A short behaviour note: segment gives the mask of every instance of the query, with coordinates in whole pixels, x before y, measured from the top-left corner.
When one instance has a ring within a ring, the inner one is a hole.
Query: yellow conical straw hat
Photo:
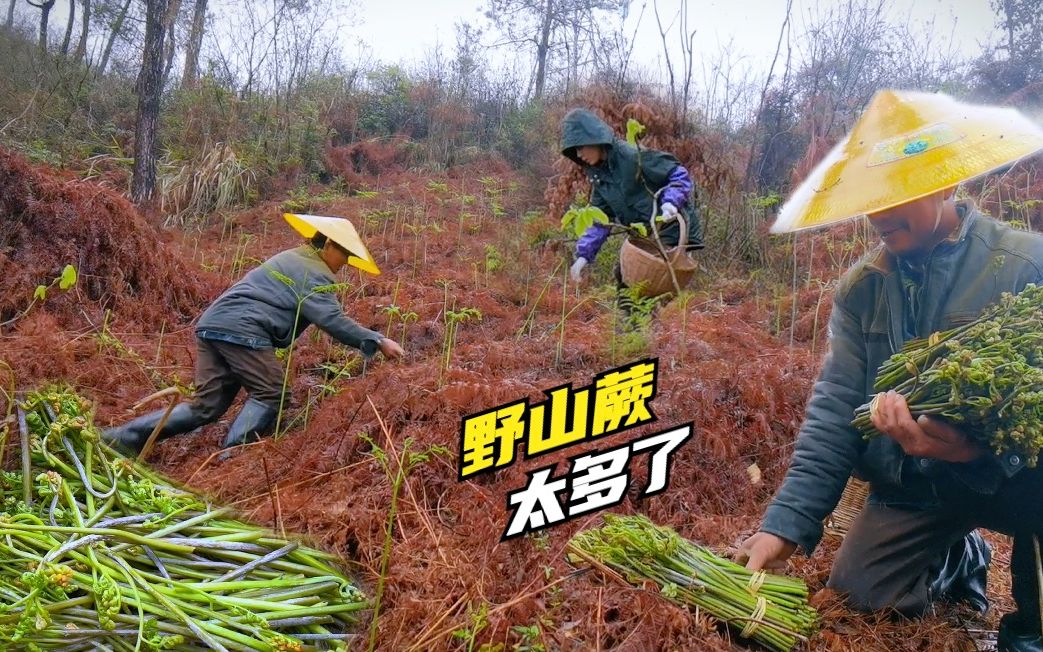
[[[304,214],[284,213],[283,216],[292,227],[304,237],[309,239],[320,232],[341,246],[349,252],[348,264],[364,271],[377,275],[381,273],[374,260],[368,251],[351,222],[343,218],[320,216]]]
[[[880,90],[875,96],[852,130],[814,169],[783,205],[771,229],[772,233],[800,231],[843,221],[912,201],[997,169],[1043,149],[1043,129],[1015,109],[965,104],[945,95],[911,91]]]

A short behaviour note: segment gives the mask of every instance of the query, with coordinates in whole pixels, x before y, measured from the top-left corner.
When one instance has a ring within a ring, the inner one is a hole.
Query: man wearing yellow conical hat
[[[1011,109],[965,105],[939,94],[879,91],[852,131],[817,167],[782,207],[773,232],[797,231],[865,215],[882,242],[844,275],[838,285],[829,324],[830,349],[813,390],[786,477],[765,514],[759,531],[742,543],[736,558],[752,569],[778,568],[799,548],[809,555],[821,540],[823,522],[837,504],[851,473],[870,484],[869,500],[849,529],[835,559],[828,585],[861,610],[892,609],[907,615],[918,615],[939,599],[966,601],[983,611],[987,607],[985,587],[990,551],[976,528],[988,528],[1013,536],[1012,591],[1018,609],[1001,620],[999,650],[1041,650],[1040,613],[1033,536],[1043,533],[1043,469],[1029,468],[1018,454],[997,455],[976,445],[947,420],[924,416],[913,418],[901,394],[881,394],[873,424],[885,435],[866,442],[851,425],[855,408],[871,400],[877,368],[907,341],[972,320],[1005,292],[1018,293],[1029,283],[1043,282],[1043,235],[1017,230],[979,212],[972,203],[956,200],[955,189],[962,182],[1008,165],[1043,148],[1043,130]]]
[[[249,396],[230,427],[222,447],[226,449],[270,433],[283,400],[284,371],[274,349],[289,347],[312,323],[344,345],[359,349],[367,358],[379,351],[392,359],[404,354],[398,343],[362,326],[345,315],[337,298],[335,274],[347,264],[376,275],[381,272],[351,224],[347,219],[308,215],[284,214],[284,218],[309,242],[277,254],[251,271],[214,301],[197,321],[196,391],[192,400],[175,406],[160,430],[159,439],[187,432],[221,418],[243,387]],[[125,450],[139,452],[166,412],[163,408],[105,432],[106,438]]]

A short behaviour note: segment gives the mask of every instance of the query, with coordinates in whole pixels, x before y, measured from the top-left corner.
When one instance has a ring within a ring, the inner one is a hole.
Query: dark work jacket
[[[196,331],[197,337],[225,341],[253,348],[286,348],[313,323],[341,343],[358,349],[368,356],[377,352],[382,335],[359,325],[344,314],[336,293],[315,290],[334,285],[337,280],[312,246],[305,245],[278,253],[248,273],[210,305],[198,320]]]
[[[613,221],[626,226],[636,223],[648,225],[654,210],[659,214],[655,196],[656,191],[664,190],[658,202],[668,201],[676,206],[686,219],[688,228],[687,243],[689,249],[700,249],[704,246],[702,224],[696,206],[696,194],[687,172],[673,155],[651,149],[639,148],[615,137],[610,127],[591,112],[584,109],[574,109],[565,116],[562,126],[562,154],[581,166],[592,185],[590,203],[604,211]],[[606,149],[606,157],[598,166],[589,166],[577,157],[576,148],[585,145],[599,145]],[[659,232],[665,246],[676,246],[679,239],[679,225],[674,221]],[[684,173],[684,182],[672,175],[679,166]]]
[[[795,542],[809,555],[821,539],[823,521],[837,504],[851,473],[871,484],[871,502],[914,508],[937,506],[932,479],[942,473],[950,474],[978,493],[993,494],[1004,479],[1018,473],[1026,462],[1018,454],[989,455],[965,465],[907,456],[895,440],[883,434],[867,442],[851,424],[855,409],[871,400],[878,367],[903,346],[908,332],[903,326],[907,306],[896,258],[880,246],[845,273],[836,290],[829,325],[829,350],[811,395],[787,475],[765,514],[761,529]],[[972,207],[960,204],[961,225],[955,235],[937,245],[925,260],[918,300],[919,312],[912,334],[919,339],[973,320],[1005,292],[1018,293],[1028,284],[1043,280],[1043,235],[1015,229],[981,213]]]

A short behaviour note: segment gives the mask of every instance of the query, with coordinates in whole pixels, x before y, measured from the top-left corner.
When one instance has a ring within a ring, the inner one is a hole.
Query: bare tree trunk
[[[207,0],[196,0],[190,36],[187,46],[184,72],[181,85],[183,89],[195,87],[198,73],[198,61],[205,28],[205,23]]]
[[[271,41],[273,70],[274,76],[274,102],[277,114],[279,109],[281,77],[281,58],[279,53],[280,39],[280,28],[283,15],[283,11],[286,7],[285,1],[280,8],[279,0],[272,0],[274,14],[273,31]],[[289,90],[287,90],[287,97],[289,94]]]
[[[15,4],[16,5],[17,0],[10,0],[5,26],[7,30],[13,27]]]
[[[580,32],[579,15],[576,15],[572,26],[573,34],[569,78],[569,84],[567,85],[566,96],[571,96],[573,89],[579,85],[579,64],[580,52],[579,54],[580,41],[579,36]]]
[[[61,48],[61,56],[65,58],[68,54],[71,38],[75,20],[76,8],[76,4],[75,0],[70,0],[67,26]]]
[[[1003,8],[1005,16],[1005,25],[1008,37],[1008,59],[1013,59],[1015,54],[1014,49],[1014,31],[1015,23],[1013,15],[1014,11],[1011,0],[1005,0]]]
[[[754,181],[753,170],[758,151],[758,142],[766,98],[769,90],[774,70],[781,48],[783,38],[788,28],[791,15],[793,0],[787,1],[785,18],[780,28],[776,49],[761,93],[754,125],[749,158],[743,180],[743,188],[750,189]],[[761,164],[763,167],[763,158],[766,152],[760,151]]]
[[[688,0],[682,0],[681,9],[681,22],[679,26],[679,31],[681,38],[684,69],[684,81],[682,89],[681,112],[681,118],[687,118],[692,76],[694,69],[694,41],[696,30],[688,31],[688,12],[689,8]],[[683,124],[688,125],[687,120],[682,120]]]
[[[642,21],[646,5],[644,2],[641,7],[641,11],[635,25],[634,33],[630,40],[630,44],[622,61],[620,67],[616,85],[617,90],[622,89],[626,76],[633,50],[636,43],[637,35],[639,29]]]
[[[145,33],[142,65],[137,84],[138,104],[135,144],[134,168],[131,189],[131,198],[138,204],[149,202],[153,196],[156,184],[156,149],[160,103],[162,87],[164,32],[164,20],[170,0],[147,0]]]
[[[161,83],[161,87],[165,87],[173,61],[176,51],[175,26],[177,17],[180,10],[181,0],[169,0],[169,6],[163,19],[165,39],[164,52],[164,63]]]
[[[670,59],[668,42],[666,32],[663,26],[658,10],[658,6],[657,1],[653,0],[653,7],[662,40],[664,56],[669,77],[669,86],[671,107],[676,114],[678,109],[677,106],[675,82],[673,65]]]
[[[41,14],[39,34],[39,48],[42,54],[47,52],[47,35],[49,16],[51,10],[57,0],[44,0],[38,4],[31,1],[27,0],[31,5],[41,9]]]
[[[97,71],[97,76],[100,77],[105,71],[116,39],[122,30],[125,19],[132,0],[125,0],[120,12],[113,26],[103,54],[101,62]]]
[[[79,63],[84,59],[86,51],[86,45],[88,37],[91,14],[91,0],[81,0],[83,7],[82,23],[80,36],[74,56],[77,63]]]
[[[549,53],[549,43],[552,23],[553,9],[553,0],[546,0],[546,5],[541,30],[540,39],[537,45],[537,67],[533,94],[535,100],[541,100],[545,89],[547,61]]]

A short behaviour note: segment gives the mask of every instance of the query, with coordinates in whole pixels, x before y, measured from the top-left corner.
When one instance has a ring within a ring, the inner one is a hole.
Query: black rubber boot
[[[1004,615],[1000,622],[997,651],[1002,652],[1043,652],[1043,633],[1041,629],[1039,604],[1040,590],[1032,534],[1015,532],[1013,540],[1013,548],[1011,558],[1011,589],[1017,608],[1015,612]]]
[[[635,305],[630,296],[625,291],[625,286],[617,288],[616,303],[617,307],[620,311],[622,316],[625,321],[629,322],[634,315]]]
[[[1040,636],[1040,628],[1020,630],[1016,627],[1015,623],[1004,616],[999,625],[999,635],[996,642],[996,652],[1043,652],[1043,640]]]
[[[987,573],[991,559],[991,549],[976,529],[950,548],[938,577],[929,588],[932,600],[943,599],[953,602],[966,602],[980,613],[985,613],[989,605],[986,592],[987,584]]]
[[[136,454],[141,451],[150,436],[165,414],[167,408],[163,408],[137,418],[121,426],[105,429],[101,436],[112,445],[125,452]],[[189,432],[207,423],[206,417],[194,409],[190,403],[180,403],[174,407],[159,434],[157,441],[179,434]]]
[[[613,271],[616,284],[615,292],[616,294],[616,307],[620,311],[625,328],[628,330],[632,329],[631,323],[635,308],[634,302],[630,295],[629,288],[623,281],[621,269],[620,265],[617,263]]]
[[[267,435],[274,424],[278,411],[278,407],[274,406],[249,398],[230,427],[222,447],[228,449],[244,443],[256,441]]]

